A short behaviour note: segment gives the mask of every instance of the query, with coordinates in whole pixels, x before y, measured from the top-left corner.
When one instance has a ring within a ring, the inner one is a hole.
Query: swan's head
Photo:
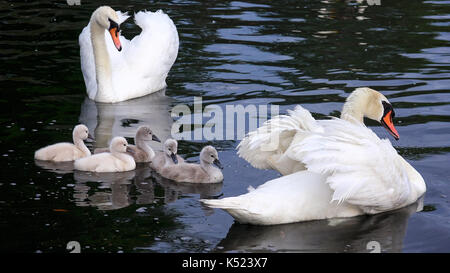
[[[100,6],[93,14],[91,20],[95,20],[96,23],[102,27],[108,30],[116,47],[120,52],[122,48],[119,38],[120,27],[119,18],[117,14],[111,7],[107,6]]]
[[[214,147],[210,146],[205,146],[201,151],[200,156],[200,160],[206,163],[215,165],[221,169],[223,169],[223,168],[219,160],[218,153],[216,149]]]
[[[84,140],[88,139],[88,138],[93,140],[94,139],[89,133],[89,131],[87,127],[83,124],[76,125],[73,131],[73,138],[75,139],[79,139]]]
[[[113,152],[123,153],[128,152],[132,153],[134,151],[128,148],[128,143],[126,139],[122,137],[114,137],[111,142],[110,145],[110,151]]]
[[[175,164],[179,163],[178,162],[177,155],[177,148],[178,144],[176,140],[172,139],[167,139],[164,144],[164,151],[168,157],[169,156],[172,159]]]
[[[139,139],[145,141],[149,141],[153,140],[154,141],[161,142],[157,136],[153,134],[152,130],[147,126],[140,126],[137,131],[136,135],[136,139]]]
[[[391,104],[385,96],[378,91],[365,87],[361,88],[358,88],[353,91],[347,99],[343,109],[341,117],[345,119],[346,117],[350,116],[362,122],[364,116],[370,119],[377,121],[382,124],[389,133],[397,140],[399,139],[399,135],[394,125],[393,120],[395,113]]]

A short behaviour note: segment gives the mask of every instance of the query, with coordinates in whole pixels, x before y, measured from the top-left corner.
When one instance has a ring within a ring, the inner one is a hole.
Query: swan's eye
[[[123,144],[123,146],[128,146],[125,144]]]
[[[211,157],[214,157],[214,155],[211,155]]]

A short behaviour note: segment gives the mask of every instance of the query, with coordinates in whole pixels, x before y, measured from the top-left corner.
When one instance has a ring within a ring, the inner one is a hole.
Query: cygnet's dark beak
[[[131,154],[135,154],[135,152],[131,147],[127,146],[126,151],[126,152]]]
[[[95,141],[95,139],[92,135],[88,133],[88,135],[87,139],[89,139],[93,141]]]
[[[178,164],[178,160],[176,155],[177,154],[171,153],[171,158],[175,164]]]
[[[213,164],[217,166],[218,168],[223,169],[223,167],[221,163],[218,159],[215,159],[213,162]]]
[[[157,142],[161,142],[159,138],[155,135],[152,135],[152,140]]]

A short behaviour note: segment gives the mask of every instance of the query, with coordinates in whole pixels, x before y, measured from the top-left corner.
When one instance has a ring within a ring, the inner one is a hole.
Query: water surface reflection
[[[134,139],[137,128],[142,125],[149,125],[152,130],[163,143],[165,139],[170,138],[170,132],[173,121],[169,112],[171,104],[174,100],[165,95],[165,90],[139,98],[113,104],[96,102],[86,97],[81,106],[81,110],[79,118],[79,122],[85,124],[93,134],[95,138],[94,147],[107,147],[111,139],[115,136],[121,136]],[[161,144],[153,141],[148,143],[153,149],[161,150]]]
[[[371,216],[314,221],[282,225],[268,226],[256,226],[233,224],[225,238],[218,244],[215,251],[271,252],[369,252],[373,250],[366,245],[373,240],[380,244],[382,252],[401,252],[409,218],[414,213],[423,209],[423,198],[419,201],[407,207],[394,211]]]

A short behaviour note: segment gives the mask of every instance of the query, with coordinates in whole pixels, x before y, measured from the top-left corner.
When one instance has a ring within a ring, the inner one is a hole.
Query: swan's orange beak
[[[122,49],[119,37],[119,28],[117,27],[113,27],[109,29],[110,34],[115,45],[118,51],[121,51]]]
[[[394,112],[393,110],[389,110],[383,117],[381,121],[382,124],[391,135],[397,140],[399,140],[399,135],[395,127],[394,128],[393,120]]]

